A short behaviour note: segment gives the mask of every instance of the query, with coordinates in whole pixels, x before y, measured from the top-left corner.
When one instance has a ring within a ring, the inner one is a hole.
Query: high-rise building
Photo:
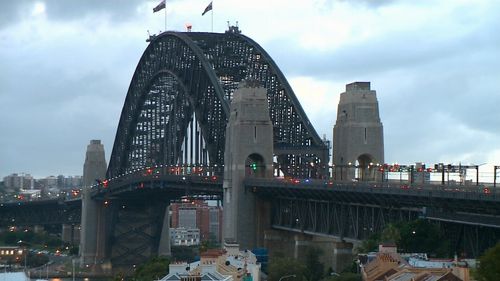
[[[3,178],[4,184],[5,187],[11,189],[33,189],[34,184],[34,180],[32,176],[30,174],[26,174],[22,173],[20,174],[14,173],[10,175]]]
[[[208,241],[210,240],[219,243],[221,242],[222,228],[222,208],[218,206],[209,206],[206,202],[199,200],[194,200],[189,202],[175,203],[171,203],[172,217],[172,222],[171,224],[172,228],[182,228],[191,229],[196,228],[200,230],[200,241]]]

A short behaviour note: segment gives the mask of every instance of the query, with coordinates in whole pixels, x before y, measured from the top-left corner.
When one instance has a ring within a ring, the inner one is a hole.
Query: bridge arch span
[[[274,151],[278,164],[286,175],[297,176],[304,176],[307,170],[306,163],[313,161],[319,166],[328,164],[328,149],[311,124],[289,84],[281,71],[265,50],[251,39],[237,32],[216,33],[176,32],[165,32],[154,38],[144,52],[136,68],[130,84],[120,118],[107,174],[109,178],[149,166],[162,165],[223,165],[224,159],[225,129],[229,114],[229,104],[233,94],[241,80],[250,79],[258,80],[267,90],[270,115],[273,124],[274,144]]]

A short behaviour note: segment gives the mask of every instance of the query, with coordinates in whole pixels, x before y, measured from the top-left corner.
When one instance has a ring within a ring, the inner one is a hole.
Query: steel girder
[[[229,105],[233,93],[242,79],[256,79],[267,89],[270,113],[274,128],[275,155],[279,166],[286,175],[305,176],[311,167],[326,167],[328,160],[328,152],[327,147],[317,134],[284,76],[272,59],[259,45],[249,38],[238,33],[228,32],[223,34],[211,33],[194,33],[165,32],[156,37],[146,49],[139,62],[132,79],[122,111],[110,161],[107,176],[111,178],[147,166],[184,164],[223,165],[224,159],[225,128],[228,117]],[[325,171],[319,168],[316,174],[320,175]]]
[[[322,200],[313,200],[293,198],[294,197],[286,198],[280,197],[273,201],[272,220],[273,228],[293,230],[305,233],[330,236],[349,241],[368,239],[372,234],[380,232],[384,228],[386,224],[401,221],[410,221],[419,217],[419,210],[408,208],[404,209],[385,206],[353,204]]]
[[[494,228],[478,225],[472,225],[457,223],[446,221],[437,221],[452,245],[451,245],[455,250],[457,255],[467,257],[478,257],[484,253],[484,251],[493,246],[500,241],[500,228]]]
[[[385,226],[390,223],[395,223],[403,221],[409,222],[418,218],[425,218],[419,209],[405,208],[407,209],[393,208],[388,206],[366,205],[320,200],[314,200],[292,197],[281,197],[273,200],[272,209],[272,224],[273,228],[315,235],[334,237],[346,241],[364,240],[376,233],[381,233]],[[500,228],[468,224],[450,221],[438,220],[432,220],[438,224],[451,244],[453,250],[462,257],[478,257],[487,249],[496,244],[500,239]]]
[[[79,224],[81,220],[81,201],[79,200],[68,201],[54,200],[45,200],[41,201],[26,202],[10,203],[3,203],[0,209],[0,227],[15,226],[27,226],[42,225],[65,224]]]
[[[107,254],[114,266],[128,266],[141,263],[153,256],[158,255],[158,248],[160,240],[163,220],[167,204],[159,201],[155,202],[140,200],[118,200],[113,202],[113,214],[111,223],[112,227],[109,239],[110,243],[107,249]]]

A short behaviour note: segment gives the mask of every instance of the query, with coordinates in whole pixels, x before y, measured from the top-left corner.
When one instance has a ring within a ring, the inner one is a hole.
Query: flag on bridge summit
[[[166,7],[166,3],[165,0],[162,0],[157,6],[153,8],[153,13],[156,12],[157,12],[165,8]]]
[[[211,1],[205,9],[203,13],[202,12],[202,16],[211,10],[212,10],[212,3]]]

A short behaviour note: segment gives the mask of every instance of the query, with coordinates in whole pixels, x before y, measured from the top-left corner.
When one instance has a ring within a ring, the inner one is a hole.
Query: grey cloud
[[[82,16],[93,13],[103,13],[110,14],[114,21],[126,21],[135,13],[136,7],[145,1],[143,0],[129,0],[125,1],[119,0],[108,0],[104,1],[100,0],[72,1],[46,0],[46,11],[49,17],[56,20],[67,20],[81,17]]]
[[[424,31],[420,34],[408,33],[391,34],[356,46],[347,46],[331,52],[307,52],[301,49],[288,48],[286,53],[281,51],[282,42],[268,44],[267,49],[278,64],[288,76],[312,76],[320,79],[345,83],[360,79],[370,80],[376,83],[377,79],[386,81],[380,92],[389,97],[387,103],[393,112],[399,107],[405,108],[417,104],[424,104],[423,108],[410,110],[421,116],[430,116],[434,112],[445,111],[450,112],[454,119],[473,127],[488,130],[500,117],[500,113],[494,108],[496,104],[500,104],[500,96],[495,93],[496,77],[500,77],[500,71],[497,67],[500,63],[500,38],[494,35],[496,27],[500,27],[500,20],[491,18],[475,30],[452,37],[448,34],[432,34],[432,31]],[[406,85],[405,92],[396,92],[393,87],[398,84]]]
[[[145,2],[144,0],[129,0],[125,1],[121,0],[72,0],[68,1],[54,0],[45,0],[44,2],[47,15],[50,20],[63,21],[73,20],[84,17],[90,14],[101,13],[109,15],[113,21],[119,22],[129,20],[133,15],[139,5]],[[21,15],[30,13],[34,5],[38,1],[30,0],[18,0],[12,1],[2,1],[0,12],[0,28],[7,26],[14,23],[21,18]]]
[[[385,35],[359,45],[347,46],[330,52],[308,51],[295,47],[292,43],[270,42],[264,46],[280,67],[287,77],[296,76],[307,76],[340,84],[363,80],[372,81],[372,86],[378,93],[381,114],[386,136],[386,161],[407,161],[411,159],[415,161],[433,162],[440,161],[466,161],[481,163],[486,160],[487,152],[497,150],[500,134],[494,129],[500,126],[500,112],[497,108],[500,98],[496,90],[500,71],[498,67],[500,63],[500,37],[496,36],[496,32],[500,27],[500,19],[486,16],[472,23],[466,19],[463,28],[468,31],[460,30],[441,34],[434,30],[424,30]],[[331,125],[323,120],[313,120],[319,132],[331,130]],[[334,115],[324,117],[334,121]],[[473,155],[461,160],[461,155]],[[287,51],[283,52],[282,45],[287,45]]]

